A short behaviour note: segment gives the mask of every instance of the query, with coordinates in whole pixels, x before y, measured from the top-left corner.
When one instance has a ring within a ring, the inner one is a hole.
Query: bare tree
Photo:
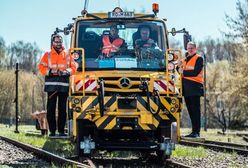
[[[208,74],[207,75],[207,85],[208,95],[207,93],[208,104],[207,108],[210,116],[209,126],[216,127],[217,125],[222,127],[223,132],[227,129],[235,129],[243,127],[248,118],[248,114],[247,110],[248,106],[247,100],[248,96],[248,76],[247,78],[248,70],[248,55],[244,53],[239,53],[244,56],[238,56],[237,60],[233,62],[225,61],[219,61],[215,63],[209,64],[207,70]],[[225,104],[220,108],[219,103]]]
[[[207,62],[211,63],[215,62],[219,60],[233,60],[233,59],[237,54],[235,49],[234,51],[235,46],[239,45],[237,44],[229,42],[231,41],[216,39],[216,40],[209,37],[206,40],[199,42],[198,47],[198,51],[203,52],[205,53]]]
[[[240,38],[243,39],[245,44],[247,45],[248,43],[248,9],[248,0],[244,0],[243,4],[241,1],[242,0],[238,0],[236,3],[236,7],[238,14],[238,16],[234,17],[230,16],[226,14],[226,21],[227,25],[232,31],[233,32],[223,33],[229,38],[231,38],[235,40],[235,41]]]
[[[9,61],[8,68],[8,69],[12,69],[17,61],[20,65],[20,69],[23,69],[27,71],[36,71],[37,63],[39,56],[41,53],[41,51],[36,44],[37,43],[25,43],[22,41],[17,41],[16,43],[12,43],[8,48]]]
[[[32,73],[21,70],[19,74],[19,103],[20,115],[23,120],[27,120],[30,119],[30,114],[35,111],[38,110],[38,111],[45,110],[46,95],[43,91],[44,87],[44,83],[42,78]],[[15,79],[14,70],[2,70],[4,71],[0,71],[0,120],[4,118],[6,119],[12,116],[13,117],[15,113],[15,107],[13,103],[15,98]]]
[[[6,56],[5,58],[6,51],[6,48],[4,39],[1,37],[0,38],[0,68],[2,68],[5,64],[5,60]]]

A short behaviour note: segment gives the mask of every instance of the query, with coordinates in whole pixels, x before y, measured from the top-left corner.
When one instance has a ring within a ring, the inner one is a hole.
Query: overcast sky
[[[213,38],[221,38],[222,36],[219,30],[227,31],[225,20],[225,13],[234,17],[237,15],[236,6],[236,0],[118,0],[89,0],[88,12],[111,11],[120,3],[121,8],[131,10],[140,11],[144,10],[150,13],[152,13],[151,5],[155,2],[160,4],[160,10],[158,16],[163,18],[167,18],[167,26],[170,30],[173,26],[177,29],[186,28],[192,35],[196,41],[204,40],[209,36]],[[0,0],[0,34],[4,39],[7,45],[18,40],[22,40],[26,42],[36,42],[39,47],[44,51],[49,49],[50,45],[50,36],[54,31],[56,27],[62,28],[69,23],[72,23],[72,18],[79,15],[84,6],[84,0],[7,0]]]

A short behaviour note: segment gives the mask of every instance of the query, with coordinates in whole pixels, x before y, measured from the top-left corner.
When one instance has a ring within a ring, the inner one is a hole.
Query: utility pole
[[[18,128],[18,121],[19,123],[18,119],[19,121],[18,107],[18,74],[19,68],[18,67],[18,63],[16,63],[16,68],[15,72],[16,76],[16,96],[15,100],[16,106],[16,128],[14,132],[17,133],[19,133]]]
[[[204,116],[205,120],[204,125],[204,131],[207,131],[207,116],[206,101],[207,101],[206,98],[206,90],[207,92],[206,85],[206,78],[207,80],[206,75],[206,66],[207,64],[206,57],[205,53],[203,53],[204,61]]]
[[[32,114],[35,110],[35,106],[34,108],[35,104],[35,99],[34,101],[35,97],[34,99],[35,94],[34,96],[35,92],[34,94],[35,86],[36,85],[33,85],[32,92]]]

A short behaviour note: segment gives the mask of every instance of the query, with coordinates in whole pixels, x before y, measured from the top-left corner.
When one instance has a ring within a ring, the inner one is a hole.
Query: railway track
[[[141,167],[148,168],[157,167],[178,168],[190,168],[190,167],[181,163],[168,159],[165,161],[158,160],[158,158],[154,156],[145,159],[143,158],[113,158],[95,158],[89,159],[91,158],[86,158],[80,159],[76,157],[64,158],[49,152],[32,146],[27,144],[22,143],[12,139],[2,136],[0,136],[0,139],[20,148],[26,151],[31,152],[39,158],[47,162],[62,166],[67,165],[72,165],[77,167],[88,168],[109,167]]]
[[[149,155],[151,156],[146,155],[145,157],[140,157],[136,158],[132,157],[127,158],[115,157],[95,157],[91,158],[91,161],[94,166],[91,167],[94,168],[107,168],[118,167],[123,168],[127,167],[134,168],[138,167],[147,168],[190,168],[190,166],[184,164],[179,162],[177,162],[171,159],[168,159],[164,161],[160,160],[156,157],[153,155]],[[83,162],[88,158],[82,158],[80,159],[76,156],[72,157],[69,159],[76,160],[82,160],[79,162]]]
[[[248,142],[248,133],[236,133],[237,136],[241,136],[242,137],[244,141]]]
[[[43,160],[48,161],[46,162],[52,163],[56,165],[71,165],[83,168],[91,168],[93,167],[92,162],[91,164],[89,160],[87,165],[76,161],[64,158],[49,152],[32,146],[27,144],[22,143],[11,139],[3,136],[0,136],[0,139],[20,148],[21,148],[26,151],[31,152]]]
[[[166,168],[190,168],[190,166],[175,161],[170,159],[168,159],[165,161],[158,160],[158,158],[153,159],[151,158],[144,160],[140,159],[142,158],[137,158],[133,159],[133,158],[128,159],[116,158],[117,159],[110,158],[106,159],[93,159],[94,162],[97,167],[120,167],[120,168],[124,167],[137,168],[135,167],[150,168],[159,168],[157,167]]]
[[[248,141],[248,136],[243,136],[243,138],[247,143]]]
[[[166,168],[168,167],[169,168],[192,168],[190,166],[186,165],[183,164],[169,159],[166,161]]]
[[[236,152],[238,154],[248,156],[248,145],[244,145],[233,143],[224,142],[216,141],[205,140],[201,141],[194,141],[187,139],[183,139],[181,140],[180,140],[179,144],[189,146],[203,146],[203,147],[224,152]]]

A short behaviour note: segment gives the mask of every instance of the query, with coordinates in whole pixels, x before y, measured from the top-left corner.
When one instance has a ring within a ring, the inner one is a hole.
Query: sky
[[[228,31],[225,21],[225,13],[233,17],[237,16],[236,3],[237,0],[89,0],[88,11],[89,13],[98,12],[104,12],[111,11],[120,4],[120,7],[129,11],[140,11],[144,10],[152,14],[152,3],[158,3],[160,10],[157,17],[165,18],[167,19],[166,26],[170,29],[174,27],[178,29],[186,28],[190,33],[195,41],[202,41],[208,37],[217,38],[222,38],[222,35],[220,31]],[[81,11],[84,7],[84,0],[0,0],[0,35],[5,41],[7,46],[19,40],[23,40],[25,42],[35,42],[44,52],[50,49],[50,37],[57,27],[61,28],[65,27],[68,23],[72,23],[72,18],[80,15]],[[177,39],[182,40],[182,36],[179,35]],[[67,41],[71,37],[64,37]]]

